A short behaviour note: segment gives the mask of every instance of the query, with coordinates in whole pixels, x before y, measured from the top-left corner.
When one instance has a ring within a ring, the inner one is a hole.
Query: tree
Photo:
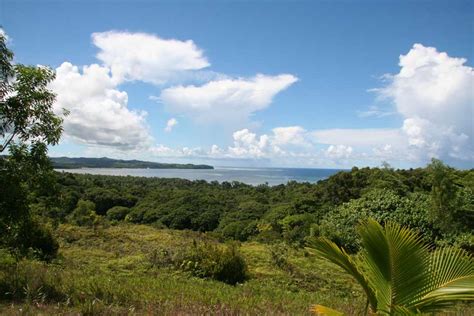
[[[8,82],[9,78],[13,76],[13,68],[11,62],[13,58],[13,53],[8,48],[6,44],[6,39],[4,35],[0,33],[0,100],[3,100],[9,91]]]
[[[130,208],[122,206],[114,206],[108,210],[106,215],[109,220],[117,221],[121,221],[125,219],[125,218],[130,212]]]
[[[5,156],[0,156],[0,232],[2,236],[0,246],[5,246],[23,253],[30,250],[47,252],[50,258],[57,249],[57,246],[45,245],[44,242],[36,243],[34,234],[38,235],[49,234],[30,211],[30,197],[35,190],[47,186],[46,182],[51,179],[52,170],[47,154],[47,146],[58,144],[62,131],[62,119],[53,113],[53,104],[56,96],[48,89],[48,85],[54,78],[54,72],[46,67],[37,67],[12,64],[13,54],[7,47],[5,37],[0,34],[0,154],[9,154]],[[53,238],[43,236],[45,241]]]
[[[407,197],[397,195],[394,191],[386,189],[374,189],[358,199],[354,199],[337,207],[330,210],[319,224],[319,231],[320,235],[333,241],[350,253],[355,253],[359,250],[360,244],[360,239],[357,233],[357,226],[360,221],[368,218],[372,218],[380,222],[392,221],[409,228],[415,229],[421,233],[426,240],[433,240],[439,235],[437,230],[433,228],[428,218],[428,214],[430,209],[430,201],[429,196],[425,194],[415,193]]]
[[[7,48],[5,36],[0,34],[0,77],[1,81],[0,90],[0,138],[3,142],[0,146],[0,153],[6,152],[16,140],[20,143],[28,142],[32,144],[41,144],[54,145],[58,143],[62,132],[62,119],[53,113],[53,105],[55,98],[55,94],[48,89],[48,85],[55,77],[54,71],[47,67],[40,66],[38,67],[18,64],[12,65],[13,53]]]
[[[96,205],[92,202],[87,200],[79,200],[76,207],[72,213],[68,216],[68,220],[72,223],[79,226],[88,226],[92,227],[98,224],[101,218],[96,214],[95,209]]]
[[[458,188],[456,186],[453,180],[453,169],[447,166],[441,161],[433,158],[431,164],[427,166],[432,187],[431,196],[432,200],[431,219],[434,225],[447,232],[457,228],[457,209],[456,200]]]
[[[442,311],[451,307],[456,303],[462,301],[474,300],[474,261],[471,255],[459,248],[444,248],[432,251],[421,241],[420,236],[408,229],[389,222],[383,228],[378,222],[370,219],[364,224],[360,226],[358,231],[363,248],[357,257],[352,257],[334,243],[325,238],[317,238],[311,245],[319,255],[340,267],[357,280],[363,289],[367,297],[366,315],[370,306],[370,312],[382,315],[409,315]],[[317,305],[311,310],[319,315],[343,315],[324,306]]]
[[[49,90],[47,86],[55,77],[54,73],[51,69],[44,67],[38,67],[19,65],[13,66],[14,79],[12,83],[7,83],[7,90],[12,92],[3,97],[0,103],[0,138],[4,139],[0,148],[0,152],[5,152],[16,138],[20,142],[44,143],[54,145],[58,143],[62,132],[62,119],[53,113],[52,106],[56,96]]]

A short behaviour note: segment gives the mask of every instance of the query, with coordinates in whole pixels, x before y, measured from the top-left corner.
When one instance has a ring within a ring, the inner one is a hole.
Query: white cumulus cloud
[[[160,99],[169,111],[182,114],[187,115],[199,122],[210,122],[224,124],[231,122],[245,122],[255,112],[267,108],[272,101],[275,95],[287,88],[298,80],[295,76],[288,74],[273,76],[259,74],[251,78],[225,79],[212,81],[200,86],[188,85],[190,86],[176,86],[165,89],[161,92]]]
[[[333,159],[339,159],[348,158],[352,155],[353,149],[351,146],[341,145],[330,145],[325,152],[326,156]]]
[[[216,153],[229,157],[247,158],[256,159],[261,158],[294,157],[302,155],[306,155],[305,151],[310,150],[311,144],[306,138],[307,133],[301,126],[289,126],[287,127],[278,127],[273,129],[271,134],[263,134],[259,136],[248,129],[239,130],[233,133],[233,146],[229,146],[225,154],[221,149],[215,148]]]
[[[164,130],[167,132],[171,132],[174,127],[175,126],[179,123],[178,122],[175,118],[172,118],[168,120],[166,126]]]
[[[439,52],[435,47],[426,47],[420,44],[415,44],[407,54],[400,56],[400,70],[398,74],[392,75],[389,83],[386,87],[377,90],[380,95],[393,101],[396,109],[405,119],[402,129],[405,133],[410,145],[415,150],[419,150],[420,155],[428,158],[433,156],[441,158],[451,157],[465,160],[474,159],[473,152],[474,136],[473,129],[474,85],[474,72],[472,67],[466,65],[466,59],[451,57],[445,52]]]
[[[137,80],[155,84],[162,84],[176,77],[179,73],[206,68],[210,65],[202,50],[196,46],[192,40],[182,41],[174,39],[163,39],[152,34],[142,33],[134,33],[115,31],[108,31],[110,32],[93,33],[92,38],[93,42],[100,50],[97,55],[97,58],[110,68],[114,79],[118,81],[129,80]]]
[[[76,65],[66,62],[56,69],[56,78],[51,84],[51,88],[57,95],[54,107],[57,113],[62,113],[62,109],[67,109],[70,113],[64,120],[64,132],[66,136],[78,142],[86,145],[111,147],[123,150],[130,150],[150,145],[152,139],[145,122],[146,111],[133,111],[128,108],[128,96],[126,92],[118,90],[114,81],[111,77],[108,68],[94,64],[82,67],[82,73]]]
[[[305,147],[311,145],[307,139],[307,133],[305,129],[300,126],[290,126],[286,127],[279,127],[272,129],[274,135],[273,140],[274,145],[290,145],[303,146]]]
[[[331,145],[327,150],[327,156],[337,156],[349,153],[343,149],[353,148],[352,156],[358,155],[366,160],[381,158],[423,163],[434,157],[446,160],[451,163],[457,160],[472,161],[474,157],[473,122],[474,93],[474,75],[473,68],[466,65],[466,59],[450,57],[446,52],[439,52],[436,48],[415,44],[407,54],[400,56],[400,73],[383,76],[389,82],[382,88],[373,90],[383,99],[392,101],[396,113],[403,118],[403,124],[398,128],[338,129],[315,130],[310,133],[315,143]],[[381,117],[393,114],[389,110],[381,110],[378,106],[373,106],[366,112],[360,112],[358,116],[365,117],[372,116]]]
[[[243,129],[235,132],[233,134],[234,145],[228,148],[228,152],[230,156],[238,157],[242,157],[261,158],[267,156],[270,145],[269,137],[265,134],[258,137],[256,134],[251,132],[247,129]]]

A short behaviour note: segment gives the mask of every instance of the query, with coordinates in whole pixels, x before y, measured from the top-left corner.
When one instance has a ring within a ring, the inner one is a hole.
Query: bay
[[[70,169],[56,169],[57,171],[84,174],[123,176],[156,177],[167,178],[179,178],[193,180],[217,181],[221,183],[225,181],[229,182],[236,181],[252,185],[267,184],[271,186],[285,184],[289,181],[317,183],[315,182],[322,180],[342,170],[340,169],[320,169],[298,168],[251,168],[229,167],[215,167],[215,169],[138,169],[116,168],[92,168]]]

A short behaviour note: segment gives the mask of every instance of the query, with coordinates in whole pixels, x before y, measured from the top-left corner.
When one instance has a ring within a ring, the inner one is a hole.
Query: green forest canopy
[[[454,243],[471,250],[473,245],[472,232],[474,225],[473,211],[474,207],[474,170],[455,170],[435,160],[425,168],[405,170],[395,170],[387,168],[355,168],[347,172],[340,172],[316,184],[291,182],[285,185],[270,186],[264,185],[252,186],[237,182],[208,182],[201,180],[192,181],[181,179],[171,179],[70,174],[58,172],[56,186],[45,195],[38,196],[34,204],[37,211],[57,221],[67,221],[73,219],[76,211],[86,203],[89,211],[105,220],[147,224],[175,229],[187,229],[204,232],[212,232],[224,239],[244,240],[253,239],[262,241],[283,240],[295,245],[302,245],[309,236],[325,236],[352,252],[358,251],[358,242],[355,227],[360,221],[370,217],[382,222],[390,220],[420,232],[426,240],[439,244]]]

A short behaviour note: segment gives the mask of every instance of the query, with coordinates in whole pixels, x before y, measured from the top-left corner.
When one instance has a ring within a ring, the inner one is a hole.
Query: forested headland
[[[128,168],[161,169],[213,169],[213,166],[200,164],[189,164],[167,163],[163,163],[135,160],[129,160],[113,159],[105,157],[99,158],[88,158],[82,157],[78,158],[62,157],[51,157],[51,161],[53,168],[58,169],[94,168]]]

